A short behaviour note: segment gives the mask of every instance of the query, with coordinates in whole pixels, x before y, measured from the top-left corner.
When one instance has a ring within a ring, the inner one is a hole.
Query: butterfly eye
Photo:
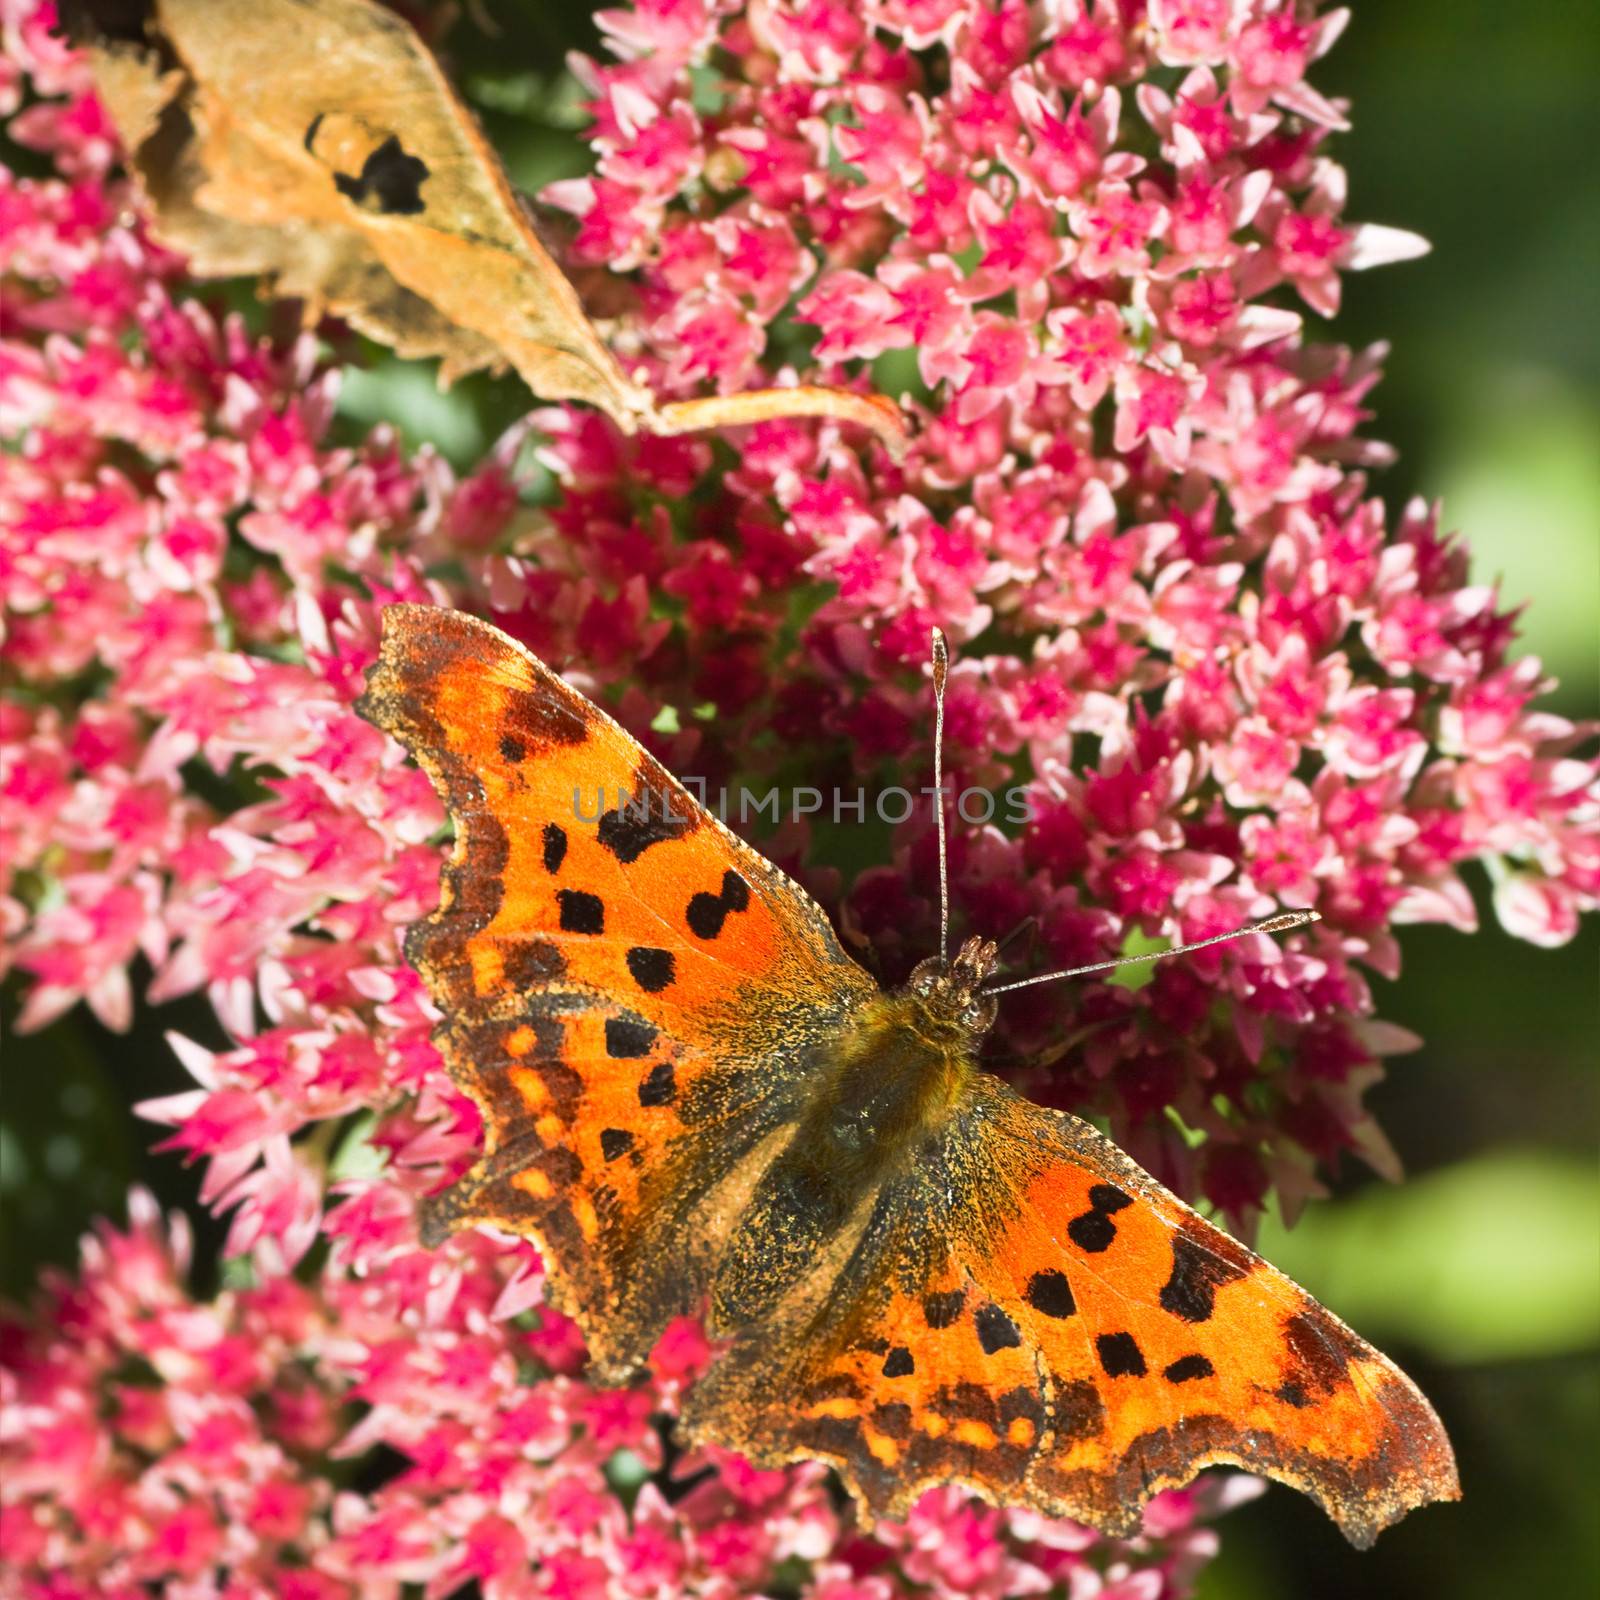
[[[946,964],[936,956],[923,961],[912,972],[908,986],[913,994],[926,995],[932,992],[946,972]]]
[[[963,1025],[975,1032],[986,1032],[994,1023],[997,1010],[996,1002],[988,995],[975,996],[964,1008],[960,1019]]]

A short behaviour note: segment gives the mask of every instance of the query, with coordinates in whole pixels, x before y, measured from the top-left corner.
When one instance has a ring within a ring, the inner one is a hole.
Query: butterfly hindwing
[[[925,1487],[955,1481],[1000,1504],[1025,1504],[1125,1535],[1138,1531],[1142,1505],[1159,1489],[1186,1484],[1203,1466],[1231,1462],[1309,1492],[1360,1546],[1415,1505],[1457,1496],[1453,1455],[1438,1419],[1405,1375],[1276,1270],[1172,1196],[1086,1123],[1028,1104],[991,1079],[978,1078],[970,1105],[906,1171],[887,1181],[837,1284],[780,1353],[740,1342],[691,1401],[691,1426],[768,1462],[819,1456],[836,1464],[868,1516],[901,1516]]]
[[[624,730],[503,633],[464,614],[417,606],[387,608],[381,650],[359,709],[404,742],[435,783],[457,829],[437,912],[411,930],[405,947],[445,1018],[435,1036],[454,1078],[485,1115],[485,1157],[457,1189],[435,1199],[423,1220],[429,1238],[481,1220],[535,1237],[552,1267],[557,1302],[582,1320],[598,1362],[621,1373],[638,1361],[667,1317],[694,1307],[741,1169],[793,1117],[815,1041],[872,982],[841,951],[823,913],[801,890],[706,811]]]

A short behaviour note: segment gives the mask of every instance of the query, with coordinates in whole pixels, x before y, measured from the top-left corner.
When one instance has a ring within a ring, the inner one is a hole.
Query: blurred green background
[[[1204,1600],[1595,1595],[1600,1592],[1600,1075],[1596,1075],[1598,927],[1592,918],[1574,944],[1541,952],[1503,935],[1480,894],[1481,933],[1468,939],[1443,928],[1406,928],[1402,980],[1377,986],[1379,1012],[1426,1039],[1369,1098],[1411,1174],[1397,1190],[1354,1173],[1334,1201],[1314,1209],[1292,1233],[1264,1228],[1261,1249],[1408,1369],[1435,1402],[1458,1450],[1464,1502],[1416,1512],[1365,1555],[1347,1549],[1305,1499],[1273,1490],[1225,1523],[1222,1554],[1201,1583]],[[1443,498],[1447,525],[1466,535],[1479,581],[1498,580],[1505,601],[1526,603],[1521,644],[1563,680],[1551,706],[1576,719],[1596,716],[1600,639],[1600,174],[1600,112],[1594,90],[1600,55],[1594,7],[1555,3],[1512,7],[1483,0],[1388,0],[1356,9],[1347,33],[1313,74],[1322,90],[1352,99],[1353,130],[1336,144],[1350,175],[1349,217],[1414,228],[1433,243],[1427,258],[1345,278],[1346,302],[1333,331],[1350,345],[1391,342],[1385,380],[1371,396],[1375,433],[1402,453],[1377,486],[1394,508],[1413,494]]]
[[[1416,1513],[1365,1555],[1351,1551],[1309,1500],[1277,1487],[1223,1523],[1222,1554],[1201,1581],[1204,1600],[1451,1597],[1497,1600],[1514,1591],[1557,1596],[1600,1594],[1600,1199],[1596,960],[1600,925],[1560,952],[1538,951],[1502,935],[1484,902],[1476,938],[1434,928],[1405,929],[1402,981],[1379,985],[1379,1013],[1426,1038],[1370,1098],[1412,1176],[1393,1190],[1355,1171],[1291,1233],[1269,1225],[1261,1248],[1415,1375],[1443,1415],[1460,1457],[1466,1502]],[[1370,432],[1397,445],[1402,458],[1377,484],[1395,509],[1413,494],[1444,498],[1447,521],[1472,543],[1479,580],[1498,579],[1508,602],[1528,602],[1522,644],[1564,680],[1552,706],[1574,717],[1595,716],[1600,615],[1600,320],[1594,287],[1600,252],[1600,52],[1589,6],[1513,7],[1476,0],[1389,0],[1364,7],[1314,77],[1321,89],[1353,100],[1354,131],[1334,146],[1351,175],[1349,217],[1414,228],[1434,243],[1428,258],[1346,278],[1346,305],[1332,332],[1354,346],[1393,343]],[[77,1235],[97,1211],[117,1215],[134,1178],[193,1212],[198,1174],[147,1151],[152,1129],[127,1115],[130,1101],[189,1086],[161,1037],[167,1026],[222,1045],[203,1005],[142,1013],[131,1036],[109,1036],[80,1011],[38,1039],[7,1038],[0,1186],[7,1217],[3,1289],[23,1293],[42,1263],[71,1261]],[[585,6],[504,0],[482,6],[505,30],[489,40],[467,19],[451,38],[465,81],[518,182],[528,189],[585,167],[576,92],[561,70],[566,49],[595,46]],[[458,461],[470,461],[525,404],[515,383],[476,380],[441,398],[426,372],[382,359],[347,385],[341,406],[352,430],[387,416]],[[201,1227],[201,1288],[219,1229]]]

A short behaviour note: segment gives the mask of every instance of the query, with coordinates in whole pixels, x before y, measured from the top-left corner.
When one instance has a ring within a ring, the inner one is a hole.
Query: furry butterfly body
[[[727,1342],[685,1403],[682,1429],[771,1465],[808,1456],[833,1463],[867,1518],[902,1514],[923,1489],[942,1482],[1130,1535],[1148,1497],[1214,1463],[1243,1464],[1309,1492],[1359,1545],[1416,1505],[1457,1496],[1454,1462],[1439,1420],[1407,1377],[1300,1289],[1158,1185],[1088,1123],[1025,1101],[976,1062],[996,1002],[982,991],[996,952],[980,940],[922,966],[904,989],[887,994],[842,951],[824,914],[799,887],[703,809],[634,739],[510,638],[460,613],[392,606],[362,710],[408,746],[438,787],[458,830],[437,913],[411,931],[406,947],[445,1017],[436,1037],[454,1078],[484,1112],[485,1154],[462,1182],[428,1204],[426,1239],[481,1222],[532,1237],[546,1256],[555,1303],[582,1323],[600,1376],[621,1382],[639,1367],[670,1317],[709,1306],[710,1332]],[[632,800],[585,820],[578,797],[621,792]]]

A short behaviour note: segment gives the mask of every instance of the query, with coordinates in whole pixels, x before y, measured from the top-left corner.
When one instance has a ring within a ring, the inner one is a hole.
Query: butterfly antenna
[[[1256,924],[1164,950],[1133,956],[1127,956],[1066,970],[1045,974],[985,988],[982,992],[987,995],[994,995],[1030,986],[1130,965],[1148,963],[1181,955],[1252,934],[1269,934],[1283,932],[1321,920],[1316,911],[1296,911],[1279,915]]]
[[[940,905],[940,927],[939,950],[941,958],[946,958],[948,950],[949,907],[946,825],[942,776],[942,752],[945,690],[948,673],[948,651],[945,636],[939,628],[933,627],[931,640],[932,656],[932,675],[935,698],[934,764],[936,815],[938,846]]]
[[[995,955],[998,960],[1015,941],[1034,930],[1038,926],[1039,918],[1031,914],[1022,919],[1005,935],[996,944]]]

